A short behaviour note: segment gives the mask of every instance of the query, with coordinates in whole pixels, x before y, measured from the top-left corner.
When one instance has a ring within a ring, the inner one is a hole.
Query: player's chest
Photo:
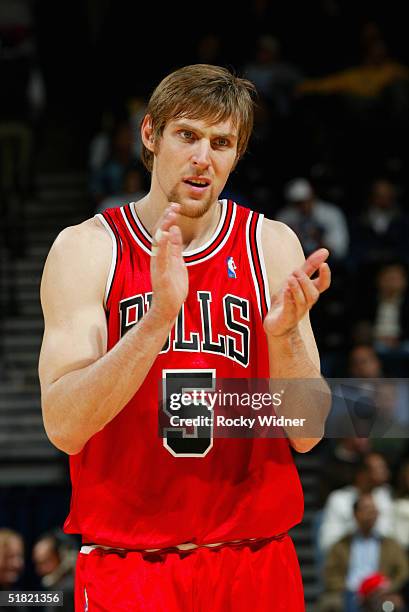
[[[231,359],[246,367],[248,363],[252,329],[255,323],[254,319],[258,314],[253,304],[251,295],[241,292],[237,295],[232,292],[215,291],[211,289],[198,289],[190,291],[187,299],[180,310],[174,326],[169,335],[160,353],[173,352],[196,352],[211,353]],[[136,293],[123,298],[117,303],[118,313],[118,336],[121,337],[139,321],[150,308],[152,301],[152,290],[141,293]]]

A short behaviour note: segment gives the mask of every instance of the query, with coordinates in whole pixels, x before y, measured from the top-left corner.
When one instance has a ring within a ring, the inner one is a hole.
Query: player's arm
[[[153,296],[151,309],[108,353],[106,319],[103,303],[106,281],[111,263],[111,238],[95,218],[75,227],[68,228],[61,233],[52,247],[45,265],[41,287],[41,298],[45,322],[45,329],[39,364],[44,424],[50,440],[60,449],[70,454],[78,453],[91,436],[98,432],[118,414],[139,388],[164,344],[187,293],[187,273],[183,262],[180,230],[173,225],[176,214],[168,211],[161,221],[162,236],[151,269]]]
[[[294,232],[283,223],[265,220],[262,233],[262,242],[271,297],[271,306],[264,323],[269,349],[270,378],[283,380],[294,379],[304,380],[311,378],[311,382],[288,384],[279,413],[288,418],[306,418],[305,428],[286,428],[292,447],[301,452],[309,451],[321,439],[330,404],[330,394],[327,386],[320,373],[320,360],[309,318],[309,310],[330,284],[330,271],[325,261],[329,252],[322,248],[313,254],[306,261],[299,241]],[[310,279],[315,272],[319,273],[316,279]],[[303,437],[306,432],[309,436]]]

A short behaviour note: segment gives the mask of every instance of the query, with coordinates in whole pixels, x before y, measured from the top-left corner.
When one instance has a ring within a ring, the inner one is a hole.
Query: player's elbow
[[[61,419],[56,420],[48,410],[46,405],[43,400],[43,406],[42,404],[44,428],[49,441],[59,450],[69,455],[74,455],[79,453],[82,449],[84,445],[84,441],[76,439],[72,432],[67,430],[64,426],[63,420]]]
[[[53,445],[61,451],[69,455],[75,455],[79,453],[83,448],[83,444],[76,444],[69,440],[65,439],[61,437],[54,437],[53,439],[49,438]]]
[[[56,428],[52,428],[49,426],[45,425],[45,430],[48,438],[53,445],[59,450],[69,455],[74,455],[79,453],[82,449],[85,444],[78,442],[70,436],[64,435],[61,431]]]
[[[321,438],[291,438],[290,442],[293,449],[300,453],[304,453],[308,452],[318,444]]]

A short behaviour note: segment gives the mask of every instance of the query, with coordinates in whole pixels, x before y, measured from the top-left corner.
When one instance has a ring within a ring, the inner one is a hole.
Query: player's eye
[[[223,147],[225,147],[229,145],[229,143],[228,139],[224,138],[219,138],[215,141],[216,145],[216,146]]]
[[[183,139],[188,140],[192,140],[194,137],[194,135],[192,131],[186,130],[182,130],[180,133]]]

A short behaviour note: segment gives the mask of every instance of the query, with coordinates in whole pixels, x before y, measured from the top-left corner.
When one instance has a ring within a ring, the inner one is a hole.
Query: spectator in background
[[[396,186],[386,178],[377,178],[372,184],[370,188],[367,207],[353,223],[352,232],[351,256],[356,266],[377,263],[393,259],[397,259],[408,262],[409,258],[408,249],[409,219],[407,214],[402,212],[398,202]]]
[[[64,597],[64,602],[63,606],[47,607],[47,610],[52,610],[64,612],[74,612],[74,572],[76,560],[78,553],[75,547],[76,543],[63,533],[58,530],[43,534],[36,542],[33,548],[32,557],[35,570],[38,576],[41,577],[41,584],[44,589],[55,591],[63,591]]]
[[[390,487],[389,483],[391,474],[387,463],[383,455],[378,452],[370,452],[365,455],[364,459],[364,463],[369,467],[371,476],[371,480],[375,488],[379,487],[383,487],[386,491],[390,491]]]
[[[304,119],[314,127],[307,135],[311,138],[316,138],[319,131],[319,141],[334,164],[348,169],[352,176],[358,168],[360,173],[380,163],[400,162],[401,158],[406,155],[407,131],[407,118],[409,107],[409,71],[408,67],[390,58],[386,43],[376,31],[369,35],[363,43],[363,55],[361,63],[341,71],[322,77],[308,79],[298,85],[296,92],[299,98],[299,105],[307,115]]]
[[[364,378],[375,379],[383,376],[382,363],[373,346],[370,344],[361,343],[352,347],[348,356],[348,375],[354,378]]]
[[[407,268],[403,262],[398,261],[381,264],[376,274],[374,286],[368,291],[366,286],[357,300],[355,298],[355,315],[354,336],[372,342],[380,354],[385,354],[392,351],[409,349],[409,306],[408,275]]]
[[[372,453],[367,453],[361,465],[356,468],[353,484],[345,486],[330,493],[323,510],[323,515],[318,538],[320,548],[324,553],[337,541],[356,527],[353,512],[353,505],[360,495],[371,493],[378,511],[376,527],[380,534],[388,537],[392,531],[392,498],[390,486],[384,481],[379,485],[379,466],[374,467],[371,457]],[[379,458],[385,465],[384,475],[388,473],[386,463],[382,457],[377,454]]]
[[[18,581],[24,569],[24,544],[22,536],[18,533],[8,528],[0,528],[0,590],[10,590]]]
[[[109,158],[112,137],[115,121],[113,114],[110,111],[106,110],[102,112],[100,129],[92,138],[89,146],[88,161],[89,170],[92,176],[100,170]]]
[[[409,552],[409,460],[406,460],[400,467],[398,475],[395,498],[393,502],[393,534],[397,541]]]
[[[353,504],[353,513],[356,525],[354,529],[333,545],[329,551],[324,570],[325,591],[320,602],[320,612],[357,612],[361,610],[359,599],[359,591],[363,581],[380,573],[386,579],[378,587],[378,595],[392,595],[397,606],[404,606],[399,593],[409,576],[408,560],[403,549],[395,539],[381,535],[377,529],[378,519],[378,512],[374,498],[369,494],[361,494]],[[371,594],[372,598],[374,594],[373,588]]]
[[[371,439],[363,437],[346,437],[338,440],[331,440],[328,442],[334,442],[325,458],[320,479],[321,494],[321,506],[325,502],[329,494],[334,490],[350,485],[353,481],[356,470],[363,461],[365,455],[371,451]]]
[[[285,195],[288,205],[279,211],[276,216],[277,220],[281,221],[289,225],[298,236],[307,256],[319,247],[325,247],[329,249],[331,258],[341,260],[347,255],[349,242],[349,233],[344,213],[335,205],[318,199],[310,182],[304,178],[297,178],[290,181],[285,188]]]
[[[99,168],[93,171],[91,169],[90,186],[91,194],[96,206],[106,197],[122,192],[125,173],[136,164],[134,145],[134,141],[131,123],[127,120],[119,122],[116,127],[113,134],[110,155],[104,164]]]
[[[145,195],[143,170],[140,165],[136,165],[127,170],[124,176],[124,182],[122,192],[108,197],[101,201],[95,210],[95,214],[100,213],[109,208],[121,206],[130,202],[139,200]]]
[[[247,63],[244,67],[244,73],[247,78],[254,82],[260,95],[271,108],[272,112],[276,115],[281,116],[288,116],[291,111],[294,88],[302,79],[301,73],[298,68],[287,62],[283,61],[281,53],[281,44],[278,39],[266,33],[265,35],[259,36],[256,42],[256,51],[254,61]]]
[[[133,148],[132,154],[135,160],[140,160],[142,153],[142,143],[140,131],[140,125],[146,113],[147,104],[145,98],[138,96],[134,96],[128,100],[127,107],[132,134]]]
[[[370,436],[372,450],[379,453],[388,458],[389,465],[393,467],[398,465],[405,451],[408,432],[408,384],[403,381],[388,381],[385,377],[383,363],[372,345],[368,344],[358,344],[351,349],[348,359],[348,376],[358,379],[355,387],[353,381],[344,391],[345,401],[349,401],[348,412],[352,422],[348,431],[348,417],[345,417],[345,402],[335,405],[332,416],[328,422],[328,427],[336,434]],[[368,412],[363,414],[364,409],[374,411],[372,415]]]
[[[390,58],[386,44],[382,39],[376,38],[367,42],[361,64],[333,74],[323,77],[305,80],[298,85],[297,91],[302,94],[341,94],[358,97],[369,102],[378,99],[387,87],[397,82],[406,82],[409,78],[409,69],[404,65]]]

